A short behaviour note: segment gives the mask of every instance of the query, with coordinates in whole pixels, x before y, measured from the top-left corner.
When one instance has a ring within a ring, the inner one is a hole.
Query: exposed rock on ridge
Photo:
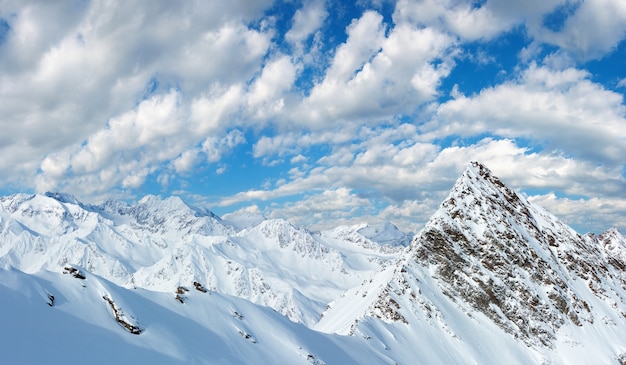
[[[399,265],[393,279],[381,292],[378,301],[372,305],[369,314],[390,321],[408,322],[413,315],[404,307],[417,308],[422,312],[437,312],[428,303],[428,299],[420,296],[420,281],[416,276],[424,272],[431,273],[442,293],[458,303],[467,313],[477,311],[485,315],[506,331],[530,345],[551,346],[560,327],[569,322],[581,327],[598,319],[592,304],[582,298],[588,298],[590,293],[613,306],[625,318],[626,291],[624,249],[623,239],[615,229],[599,236],[581,236],[550,213],[530,203],[506,186],[484,166],[474,161],[458,180],[450,194],[413,242],[407,256]]]

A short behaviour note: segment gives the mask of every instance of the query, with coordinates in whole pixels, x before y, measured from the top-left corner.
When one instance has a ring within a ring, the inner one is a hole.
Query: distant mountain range
[[[19,194],[0,198],[0,352],[7,363],[114,363],[303,364],[554,364],[626,364],[626,239],[614,228],[600,235],[580,235],[548,212],[511,190],[482,164],[471,162],[437,211],[417,235],[402,233],[392,224],[344,226],[316,233],[284,221],[249,215],[231,215],[224,220],[209,211],[187,205],[180,198],[147,196],[134,205],[112,200],[100,205],[87,205],[66,194]]]

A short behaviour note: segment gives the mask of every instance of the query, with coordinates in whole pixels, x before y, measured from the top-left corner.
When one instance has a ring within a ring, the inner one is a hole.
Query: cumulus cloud
[[[310,128],[325,127],[339,120],[345,123],[351,120],[362,121],[405,113],[412,113],[421,105],[437,97],[437,89],[442,79],[448,75],[453,65],[452,59],[445,55],[454,44],[453,39],[432,29],[415,27],[407,24],[396,25],[386,37],[381,15],[375,12],[366,12],[359,20],[354,20],[347,30],[348,38],[345,43],[339,46],[331,63],[322,81],[314,85],[309,95],[298,107],[293,119],[302,121]],[[369,100],[364,105],[363,100]]]
[[[534,140],[550,149],[598,163],[601,161],[615,166],[623,163],[621,156],[626,155],[626,131],[623,127],[626,123],[626,109],[623,103],[623,96],[591,81],[587,72],[576,69],[554,70],[533,64],[523,72],[518,79],[490,88],[483,89],[478,95],[468,96],[457,94],[454,99],[444,103],[438,107],[433,121],[422,127],[422,131],[435,139],[450,135],[466,136],[474,136],[489,132],[504,137],[512,138],[521,136]]]
[[[586,198],[573,199],[565,197],[558,197],[553,193],[542,195],[534,195],[527,197],[530,201],[547,209],[561,218],[567,223],[577,228],[582,227],[590,232],[598,234],[603,232],[609,227],[626,227],[626,202],[623,200],[618,200],[610,198]]]
[[[305,2],[303,8],[297,10],[293,18],[293,23],[291,28],[285,35],[285,39],[296,46],[301,47],[300,43],[304,41],[320,29],[328,14],[323,0],[313,1]]]
[[[482,161],[508,184],[516,189],[559,189],[570,194],[593,196],[603,194],[618,197],[626,193],[626,180],[619,169],[613,169],[551,153],[533,153],[509,139],[496,140],[488,138],[468,146],[451,146],[443,149],[435,144],[404,140],[399,144],[394,143],[396,136],[373,135],[371,140],[339,149],[334,153],[342,157],[328,155],[317,166],[305,171],[295,170],[291,179],[273,188],[247,191],[222,199],[219,204],[226,206],[254,200],[261,201],[290,196],[307,192],[346,188],[353,192],[366,192],[358,197],[368,200],[371,207],[384,200],[386,208],[381,211],[379,218],[387,218],[400,226],[416,231],[445,197],[458,177],[472,159]],[[301,208],[303,203],[289,204],[290,209]],[[324,204],[320,204],[316,209],[323,211]],[[341,214],[329,208],[336,216]],[[341,217],[347,219],[348,213]]]
[[[225,137],[221,138],[214,137],[210,137],[205,140],[202,145],[202,151],[206,154],[208,162],[216,162],[221,160],[221,156],[235,147],[240,144],[245,143],[245,138],[243,134],[240,130],[233,130],[228,133]]]
[[[442,31],[450,32],[462,38],[469,40],[487,39],[495,37],[521,23],[538,18],[547,13],[558,5],[564,2],[564,0],[537,0],[517,2],[498,0],[492,0],[479,3],[472,1],[435,0],[400,0],[395,7],[394,18],[397,22],[407,21],[415,22],[440,29]]]
[[[303,199],[274,208],[265,213],[269,218],[276,218],[289,217],[290,221],[296,224],[314,229],[328,229],[355,221],[362,221],[367,217],[368,211],[367,207],[371,207],[371,202],[367,199],[363,198],[346,188],[339,188],[335,189],[324,190],[316,194],[309,195]],[[372,209],[368,212],[373,215],[376,212]]]
[[[540,41],[557,45],[582,59],[591,59],[600,58],[614,50],[626,34],[626,3],[619,0],[592,0],[588,1],[572,1],[576,5],[575,10],[571,15],[567,14],[562,26],[556,31],[543,27],[531,28],[532,35]]]
[[[397,23],[405,21],[417,23],[447,32],[469,41],[493,39],[518,26],[523,26],[527,29],[528,35],[538,42],[555,45],[583,60],[599,58],[611,52],[624,37],[626,30],[626,6],[622,0],[541,0],[521,1],[491,0],[479,3],[474,1],[436,0],[401,0],[396,4],[394,19]]]
[[[72,189],[78,196],[87,195],[83,187],[86,181],[110,190],[118,183],[130,188],[140,187],[146,176],[156,169],[158,164],[180,157],[175,164],[178,171],[189,171],[193,153],[186,152],[208,137],[215,137],[232,127],[232,121],[242,108],[242,96],[248,82],[255,77],[270,46],[271,34],[247,27],[246,23],[258,17],[271,2],[249,2],[212,3],[196,8],[191,4],[176,6],[166,1],[156,1],[145,7],[139,2],[108,3],[97,1],[86,3],[37,3],[8,1],[0,4],[0,14],[9,29],[1,47],[2,82],[0,88],[0,111],[4,138],[0,138],[0,148],[6,157],[0,164],[2,171],[15,171],[20,185],[36,179],[36,189]],[[255,90],[258,99],[263,91],[259,85]],[[125,179],[111,177],[116,174],[126,174]],[[41,174],[35,177],[38,166]]]
[[[66,190],[86,199],[143,193],[149,180],[158,182],[165,193],[173,185],[195,200],[225,208],[249,205],[271,217],[291,217],[302,224],[320,227],[353,219],[390,220],[405,229],[415,231],[434,210],[471,159],[481,160],[516,189],[555,191],[557,196],[533,194],[533,198],[577,223],[574,205],[590,210],[597,221],[624,224],[618,217],[626,190],[623,158],[626,154],[626,108],[622,94],[612,89],[624,87],[623,75],[613,75],[613,85],[601,84],[584,62],[609,55],[626,36],[624,3],[619,0],[554,0],[508,1],[398,0],[390,12],[378,1],[347,7],[345,23],[338,25],[327,1],[291,2],[281,14],[270,0],[173,4],[167,0],[120,2],[48,2],[7,0],[0,2],[0,153],[0,187],[9,190]],[[216,180],[237,177],[238,164],[252,166],[250,178],[225,196],[198,197],[186,180],[201,180],[196,171],[212,171]],[[453,83],[482,77],[495,68],[498,76],[479,85],[474,93],[463,94]],[[500,47],[517,64],[506,66],[489,51]],[[512,32],[523,45],[508,44]],[[614,208],[603,210],[613,198]],[[476,65],[477,75],[467,76]],[[245,158],[232,153],[242,150]]]
[[[291,88],[296,78],[296,67],[287,56],[282,56],[277,59],[267,63],[264,67],[260,77],[255,80],[250,89],[249,93],[246,97],[248,109],[251,115],[257,120],[265,120],[277,115],[282,112],[285,104],[283,94]]]

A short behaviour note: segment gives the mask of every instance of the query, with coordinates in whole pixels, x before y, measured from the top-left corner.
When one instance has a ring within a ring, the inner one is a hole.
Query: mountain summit
[[[626,326],[626,267],[624,238],[614,228],[597,237],[591,235],[581,236],[547,211],[531,203],[510,189],[485,166],[473,161],[455,184],[449,195],[414,240],[393,271],[389,270],[378,275],[370,286],[363,286],[333,303],[318,326],[322,331],[371,336],[371,318],[379,318],[390,324],[397,323],[421,331],[443,332],[455,339],[470,342],[486,328],[497,327],[509,337],[540,353],[548,349],[571,352],[574,347],[584,354],[589,348],[606,347],[601,351],[625,353],[626,349],[614,350],[610,340],[601,337],[588,339],[582,334],[599,330],[611,333],[609,337],[620,336]],[[429,343],[424,349],[442,347],[429,338],[407,334],[416,342]],[[339,318],[335,313],[345,313],[347,307],[365,308],[361,313],[351,313],[353,319]],[[440,350],[451,352],[459,347],[447,342]],[[499,338],[493,345],[506,348],[508,339]],[[493,360],[497,362],[499,354],[495,352]],[[463,348],[457,355],[463,357]]]
[[[19,195],[0,198],[0,296],[4,357],[14,363],[81,361],[94,357],[124,363],[149,359],[154,363],[301,363],[305,364],[414,363],[438,364],[457,363],[506,364],[626,363],[626,239],[616,230],[581,236],[550,213],[511,190],[484,165],[472,161],[425,227],[411,241],[392,224],[344,226],[326,232],[311,232],[282,220],[231,216],[227,221],[208,211],[190,206],[178,198],[147,196],[135,205],[110,200],[101,206],[84,205],[67,194]],[[33,344],[42,344],[48,351],[29,351]]]
[[[413,261],[433,271],[439,282],[439,286],[446,294],[484,314],[508,332],[530,344],[551,345],[559,328],[567,322],[581,327],[586,323],[593,323],[599,314],[586,299],[592,294],[596,298],[621,303],[626,299],[623,287],[626,283],[621,279],[620,269],[625,262],[610,258],[598,241],[582,237],[551,214],[531,204],[507,187],[484,166],[475,162],[468,167],[438,211],[431,219],[420,236],[414,243],[410,254]]]

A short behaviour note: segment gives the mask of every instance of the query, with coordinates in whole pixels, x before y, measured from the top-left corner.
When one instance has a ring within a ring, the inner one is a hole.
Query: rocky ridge
[[[553,347],[560,328],[567,323],[580,327],[599,321],[610,321],[618,325],[626,325],[626,283],[624,276],[626,246],[623,237],[614,229],[596,237],[592,235],[581,236],[550,213],[532,204],[506,186],[483,165],[474,161],[456,183],[448,197],[413,241],[408,252],[398,263],[392,279],[383,287],[365,315],[413,325],[421,317],[442,317],[430,297],[421,294],[426,280],[435,286],[436,290],[458,305],[468,315],[484,315],[514,337],[522,340],[528,346]],[[445,320],[439,324],[446,327]]]

